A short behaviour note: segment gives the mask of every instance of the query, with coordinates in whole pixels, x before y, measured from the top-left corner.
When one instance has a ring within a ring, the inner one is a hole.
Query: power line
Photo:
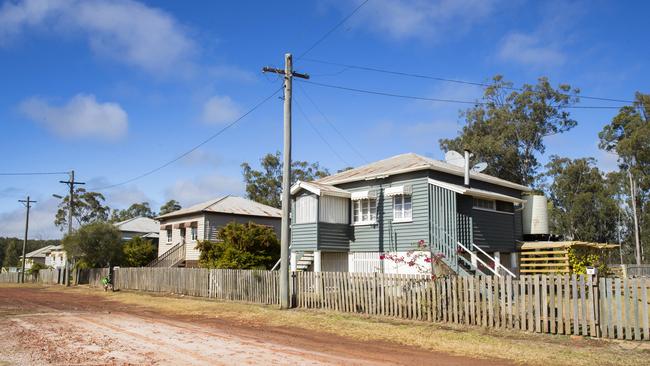
[[[365,158],[365,156],[346,138],[344,134],[342,134],[338,128],[331,122],[314,101],[308,94],[304,88],[298,88],[302,94],[306,97],[320,114],[323,118],[350,148],[365,162],[369,164],[369,160]]]
[[[42,175],[56,175],[67,174],[70,172],[19,172],[15,173],[0,173],[0,176],[23,176]]]
[[[314,43],[306,50],[297,57],[297,59],[300,59],[316,47],[337,29],[346,22],[365,5],[370,1],[366,0],[360,4],[350,13],[340,21],[332,28],[328,31],[320,38]]]
[[[350,91],[354,92],[370,94],[391,97],[407,99],[420,100],[438,102],[475,105],[487,105],[488,103],[476,101],[471,101],[451,99],[433,98],[400,94],[378,91],[369,90],[336,85],[328,84],[305,80],[301,80],[301,82],[313,85],[330,88]],[[583,106],[571,105],[563,108],[580,109],[619,109],[619,106]]]
[[[218,131],[200,143],[169,161],[155,168],[127,180],[114,184],[102,187],[92,188],[89,190],[96,191],[104,190],[127,184],[145,177],[163,169],[188,155],[214,139],[232,127],[254,111],[278,93],[284,87],[280,87],[271,94],[258,102],[250,109],[235,120]]]
[[[433,80],[438,81],[485,87],[493,86],[493,84],[453,79],[415,73],[411,73],[384,69],[373,67],[347,64],[320,60],[307,58],[302,59],[305,61],[335,66],[344,67],[344,69],[332,75],[338,75],[350,69],[352,69],[375,72],[408,77]],[[566,96],[575,97],[586,99],[605,101],[627,103],[633,103],[633,101],[620,99],[583,95],[579,95],[564,93],[559,93]],[[502,86],[503,89],[517,91],[522,91],[524,88]]]
[[[352,165],[344,159],[342,157],[325,138],[315,126],[306,114],[296,99],[295,101],[299,111],[308,123],[313,130],[321,139],[328,147],[342,162],[348,166]]]

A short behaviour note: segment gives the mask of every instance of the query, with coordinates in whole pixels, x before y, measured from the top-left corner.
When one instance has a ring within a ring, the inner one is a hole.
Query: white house
[[[55,246],[51,246],[45,253],[45,265],[56,269],[60,269],[65,268],[67,257],[66,253],[62,245]]]
[[[159,234],[158,259],[149,266],[169,267],[182,266],[197,266],[200,253],[196,247],[197,241],[210,240],[217,240],[217,234],[219,229],[231,222],[244,223],[252,222],[273,227],[278,237],[280,233],[281,210],[240,197],[229,195],[201,203],[157,217],[160,223]]]
[[[43,247],[28,253],[25,256],[25,269],[27,270],[31,269],[34,263],[39,263],[46,266],[46,258],[47,254],[51,248],[56,247],[53,245],[49,245],[44,247]]]

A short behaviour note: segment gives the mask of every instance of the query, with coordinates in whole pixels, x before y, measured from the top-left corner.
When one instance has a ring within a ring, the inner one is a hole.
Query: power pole
[[[637,214],[636,203],[636,185],[634,181],[630,170],[628,170],[628,174],[630,185],[630,189],[633,213],[635,234],[635,240],[636,250],[635,252],[637,265],[641,265],[642,259],[640,243],[639,232],[639,227]]]
[[[281,240],[280,288],[280,305],[281,309],[286,309],[290,308],[291,304],[289,289],[289,253],[290,231],[290,196],[291,174],[291,127],[292,117],[291,113],[292,89],[292,80],[294,76],[305,79],[309,79],[309,75],[293,72],[292,57],[288,52],[285,56],[285,70],[268,67],[264,67],[262,72],[269,72],[284,75],[284,141],[283,164],[282,199]]]
[[[72,235],[72,221],[73,217],[74,197],[74,191],[75,185],[84,185],[84,182],[75,182],[75,173],[73,169],[70,173],[70,177],[68,181],[60,181],[60,183],[67,184],[69,187],[69,196],[68,219],[68,235]],[[66,253],[66,260],[64,272],[65,276],[65,285],[70,287],[70,260]]]
[[[25,273],[26,251],[26,245],[28,237],[29,216],[31,205],[32,203],[36,203],[36,201],[32,201],[28,195],[26,200],[19,200],[19,202],[24,204],[26,208],[25,234],[22,249],[22,259],[21,270],[20,283],[24,283],[25,277]]]

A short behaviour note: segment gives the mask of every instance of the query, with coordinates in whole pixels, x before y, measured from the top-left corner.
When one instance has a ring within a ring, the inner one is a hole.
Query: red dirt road
[[[74,292],[49,291],[34,287],[0,287],[0,364],[31,365],[67,364],[102,365],[106,364],[171,365],[360,365],[384,365],[393,364],[416,365],[502,365],[503,361],[487,361],[432,352],[388,343],[362,342],[326,333],[312,332],[284,327],[256,327],[222,319],[203,317],[172,316],[136,306],[127,305],[98,296]]]

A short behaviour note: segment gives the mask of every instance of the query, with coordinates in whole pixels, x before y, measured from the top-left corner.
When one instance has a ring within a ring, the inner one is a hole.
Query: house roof
[[[281,218],[281,210],[276,208],[255,202],[241,197],[229,195],[204,202],[157,217],[157,219],[162,220],[168,218],[206,212],[230,214]]]
[[[431,170],[438,171],[459,176],[464,176],[464,168],[449,164],[445,162],[426,157],[413,153],[406,153],[368,164],[360,167],[345,171],[326,177],[322,178],[310,183],[316,183],[329,185],[333,185],[357,181],[382,178],[392,175],[423,170]],[[470,172],[470,179],[477,180],[523,191],[531,191],[530,188],[519,184],[485,174],[481,173]]]
[[[471,188],[463,186],[435,180],[429,178],[428,182],[433,185],[448,189],[457,193],[474,197],[486,199],[490,199],[503,201],[515,203],[524,203],[525,201],[521,199],[503,194],[493,192],[474,188]]]
[[[26,258],[45,258],[47,253],[51,248],[56,247],[53,245],[49,245],[44,247],[33,251],[26,254]]]
[[[159,222],[151,218],[145,217],[136,217],[114,224],[120,231],[125,232],[150,233],[157,232],[159,231]]]
[[[304,189],[319,196],[324,195],[343,197],[349,198],[351,195],[351,193],[345,190],[335,187],[331,185],[314,182],[309,182],[297,181],[291,188],[291,194],[297,193],[300,189]]]

